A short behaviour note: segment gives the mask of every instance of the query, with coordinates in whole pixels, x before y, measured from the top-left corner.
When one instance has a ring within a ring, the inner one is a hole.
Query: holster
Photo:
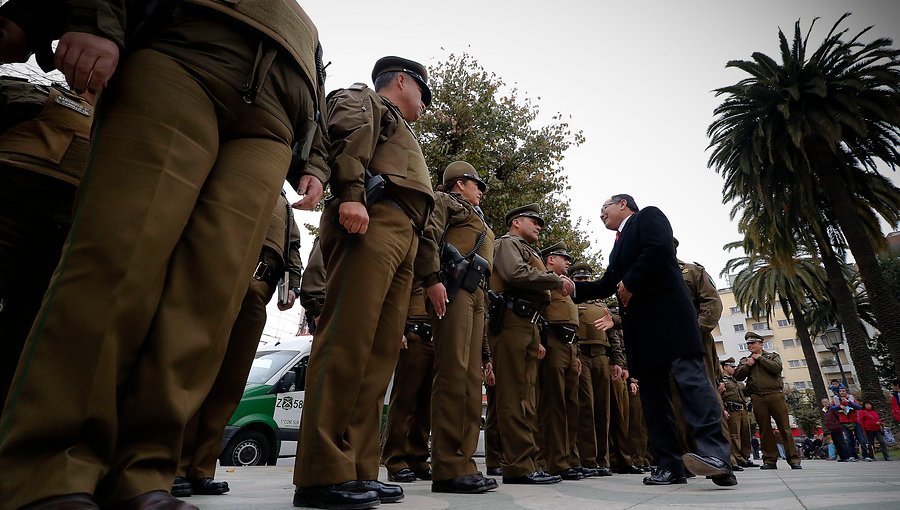
[[[502,330],[503,318],[503,314],[506,307],[506,301],[502,293],[489,290],[488,295],[489,304],[488,307],[488,328],[490,333],[497,336]]]
[[[426,322],[410,322],[406,324],[404,334],[414,333],[420,337],[424,341],[428,342],[432,340],[432,326]]]
[[[565,324],[548,324],[549,329],[551,330],[558,339],[565,343],[570,344],[574,342],[577,328],[573,326]]]

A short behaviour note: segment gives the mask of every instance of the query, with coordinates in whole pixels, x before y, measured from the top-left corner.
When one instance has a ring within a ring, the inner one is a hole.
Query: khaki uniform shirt
[[[734,377],[740,381],[746,380],[746,391],[751,395],[765,395],[771,393],[783,391],[782,364],[780,356],[777,352],[771,352],[763,350],[760,356],[752,366],[747,364],[749,357],[741,358],[739,365],[736,369]]]
[[[743,388],[744,385],[733,377],[725,375],[727,376],[723,376],[723,382],[725,386],[725,391],[722,395],[722,400],[727,403],[738,403],[742,405],[746,403]]]
[[[494,244],[494,266],[490,281],[490,288],[498,292],[502,292],[510,296],[530,301],[534,306],[539,308],[550,302],[550,290],[559,288],[561,281],[560,277],[546,269],[539,254],[522,238],[517,235],[507,234],[496,240]]]
[[[691,298],[698,315],[698,321],[701,331],[705,333],[711,332],[717,325],[723,310],[722,302],[714,283],[702,265],[686,263],[679,260],[678,264],[681,269],[683,278],[689,289]]]

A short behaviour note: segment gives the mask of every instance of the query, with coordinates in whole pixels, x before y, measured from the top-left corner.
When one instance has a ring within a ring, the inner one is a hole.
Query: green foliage
[[[809,436],[821,425],[821,413],[819,410],[819,402],[815,401],[815,396],[813,392],[808,390],[802,391],[794,389],[787,389],[784,393],[789,412],[794,418],[799,429]]]
[[[900,299],[900,256],[888,257],[886,256],[879,259],[879,263],[887,281],[895,298]]]
[[[500,77],[487,71],[468,53],[452,54],[429,70],[430,85],[433,95],[432,105],[415,126],[434,184],[441,182],[444,168],[453,161],[464,160],[473,165],[489,187],[481,205],[489,224],[498,236],[506,233],[505,214],[513,208],[533,202],[540,203],[546,224],[540,240],[544,246],[563,239],[576,259],[585,260],[599,268],[601,253],[591,250],[581,217],[573,220],[566,193],[570,188],[562,166],[565,151],[584,142],[583,133],[570,127],[567,117],[557,113],[548,125],[536,125],[540,108],[528,97],[520,94],[517,89],[507,87]]]

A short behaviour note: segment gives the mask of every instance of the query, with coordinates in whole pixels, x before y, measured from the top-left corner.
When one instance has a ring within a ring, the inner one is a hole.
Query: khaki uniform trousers
[[[447,306],[447,312],[442,319],[432,321],[435,346],[435,373],[432,394],[432,455],[433,479],[439,481],[477,473],[478,469],[473,458],[478,444],[482,407],[482,348],[485,324],[484,292],[480,287],[471,293],[461,289]]]
[[[213,386],[201,407],[187,424],[177,475],[195,479],[214,478],[217,459],[222,450],[223,431],[240,402],[267,318],[266,307],[276,290],[276,283],[251,278],[250,283],[231,331],[226,351]],[[265,250],[265,262],[277,268],[279,263],[274,255]]]
[[[392,203],[384,201],[369,205],[369,230],[363,235],[347,234],[338,223],[339,202],[335,200],[325,207],[320,222],[320,244],[326,271],[325,301],[311,351],[294,478],[295,486],[306,487],[337,484],[352,480],[375,480],[378,476],[380,452],[379,432],[385,393],[398,358],[412,287],[413,264],[419,241],[407,215]]]
[[[652,464],[648,449],[648,441],[646,423],[645,425],[640,393],[634,395],[628,392],[629,414],[629,430],[628,434],[630,451],[633,455],[632,460],[634,465],[645,466]]]
[[[41,305],[42,298],[60,258],[60,254],[70,226],[75,186],[58,179],[27,170],[0,166],[0,300],[3,304],[0,314],[0,409],[5,400],[29,331]]]
[[[738,410],[734,411],[729,411],[729,418],[727,422],[732,453],[732,465],[740,465],[748,460],[750,453],[750,426],[749,415],[746,410]]]
[[[410,332],[406,334],[407,348],[400,351],[394,376],[386,425],[384,446],[382,453],[383,462],[390,475],[406,468],[417,472],[429,469],[429,441],[431,429],[431,400],[434,371],[435,350],[432,340],[424,340],[418,333]]]
[[[500,436],[496,406],[496,386],[485,386],[486,400],[486,404],[484,434],[485,461],[486,468],[500,468],[502,464],[501,458],[502,454],[502,439]]]
[[[619,377],[611,382],[611,394],[610,451],[610,462],[612,466],[619,468],[628,468],[634,464],[628,434],[630,425],[629,420],[630,411],[627,383]]]
[[[489,334],[489,342],[495,365],[496,386],[495,390],[497,419],[501,441],[501,466],[504,477],[515,477],[527,475],[538,470],[536,462],[537,448],[535,437],[537,425],[535,395],[540,337],[537,326],[508,310],[504,310],[503,329],[499,335]]]
[[[540,392],[538,411],[542,442],[541,451],[548,472],[554,474],[579,464],[571,464],[571,454],[574,447],[575,436],[568,436],[572,426],[577,421],[579,384],[577,369],[577,359],[572,345],[561,341],[551,329],[547,334],[547,344],[546,355],[539,363],[538,375]]]
[[[775,421],[776,426],[781,433],[788,464],[800,464],[801,458],[795,445],[789,423],[787,406],[782,392],[774,392],[764,395],[751,394],[751,400],[754,416],[760,429],[761,448],[763,453],[763,460],[765,464],[776,464],[779,457],[775,436],[771,425],[771,420]]]
[[[577,449],[580,459],[580,465],[586,467],[609,467],[609,442],[610,396],[611,378],[609,364],[609,359],[605,353],[607,347],[598,345],[581,345],[579,355],[583,367],[579,379],[579,422],[577,438]],[[585,354],[585,350],[590,350],[593,354]]]
[[[244,101],[235,89],[199,70],[189,72],[172,58],[152,50],[141,50],[126,57],[104,97],[95,126],[93,156],[79,190],[80,204],[58,267],[27,342],[0,425],[0,499],[10,508],[55,495],[89,493],[103,506],[152,491],[170,489],[178,462],[185,426],[209,392],[219,366],[228,335],[243,298],[291,158],[292,131],[270,113]]]

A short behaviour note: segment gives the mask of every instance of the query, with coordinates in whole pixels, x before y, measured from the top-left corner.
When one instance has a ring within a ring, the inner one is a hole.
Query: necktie
[[[621,234],[621,232],[617,230],[616,235],[616,242],[618,242],[620,238]]]

